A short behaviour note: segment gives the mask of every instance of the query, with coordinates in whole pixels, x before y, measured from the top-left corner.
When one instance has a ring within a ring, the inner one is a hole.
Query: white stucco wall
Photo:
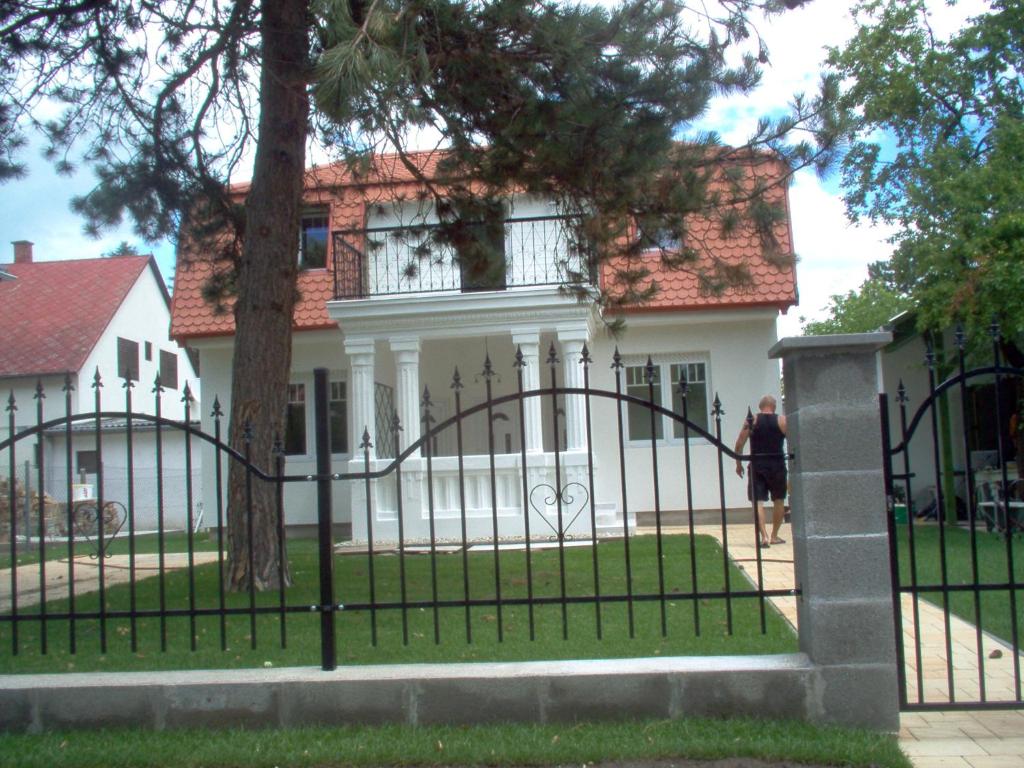
[[[723,403],[722,440],[731,447],[747,413],[766,392],[780,397],[779,365],[766,356],[776,339],[775,311],[769,310],[642,314],[630,317],[624,335],[615,340],[599,330],[589,344],[593,361],[590,371],[592,389],[615,389],[611,360],[617,345],[625,363],[643,363],[649,353],[661,362],[700,361],[707,365],[709,406],[717,393]],[[434,405],[433,415],[439,423],[455,413],[452,373],[457,366],[463,383],[462,406],[464,411],[484,401],[485,381],[481,375],[485,355],[490,355],[496,374],[492,381],[494,398],[515,392],[517,383],[512,340],[508,332],[483,335],[468,328],[464,338],[429,338],[420,342],[420,388],[429,387]],[[316,366],[329,368],[332,380],[349,382],[349,366],[340,330],[295,334],[292,381],[307,384],[307,455],[287,458],[287,474],[313,473],[312,371]],[[723,503],[727,508],[746,507],[746,484],[735,475],[732,461],[723,460],[723,485],[719,485],[718,452],[703,438],[690,439],[693,508],[697,510],[719,510]],[[592,431],[595,450],[596,501],[606,510],[622,508],[615,402],[594,397],[592,401]],[[204,432],[214,432],[210,411],[217,396],[225,416],[223,428],[226,435],[230,400],[231,342],[227,338],[195,341],[201,356]],[[494,421],[496,453],[512,452],[497,461],[504,498],[517,500],[501,510],[502,517],[514,516],[521,507],[521,492],[516,477],[520,449],[517,405],[507,404],[494,410],[509,419]],[[658,443],[660,502],[662,511],[684,510],[687,504],[682,441],[670,437]],[[626,441],[628,503],[633,512],[655,509],[650,441]],[[285,498],[288,525],[316,523],[315,487],[311,482],[288,485]],[[463,423],[463,443],[466,454],[486,454],[489,433],[483,413]],[[334,483],[334,520],[364,530],[365,507],[360,507],[353,522],[347,483]],[[375,381],[396,386],[395,358],[385,337],[375,344]],[[540,333],[540,387],[550,387],[551,369],[545,362],[552,341],[560,360],[563,356],[556,329]],[[203,449],[203,502],[207,511],[216,508],[213,450]],[[442,456],[455,454],[455,430],[451,428],[437,439],[438,476],[451,469]],[[554,443],[553,404],[548,396],[541,399],[544,450],[550,451]],[[350,457],[361,466],[360,455],[334,455],[334,472],[348,471]],[[352,424],[351,388],[349,392],[350,450],[359,428]],[[491,526],[489,517],[471,523],[484,536]],[[413,535],[426,526],[425,513],[406,532]],[[489,503],[489,486],[468,490]],[[441,511],[455,499],[438,500],[438,518],[448,517]],[[456,492],[441,483],[434,492],[446,497]],[[554,367],[558,386],[563,385],[563,362]],[[374,526],[380,531],[389,529],[386,513]],[[585,467],[585,452],[568,463]],[[565,421],[561,421],[560,447],[565,446]]]
[[[139,343],[139,378],[133,391],[133,410],[144,413],[155,413],[155,404],[152,389],[160,366],[160,351],[172,352],[177,356],[178,386],[173,390],[166,387],[161,402],[162,413],[166,418],[181,419],[184,413],[182,394],[187,382],[195,398],[199,398],[198,379],[184,350],[168,337],[170,322],[170,313],[152,270],[147,267],[142,272],[88,357],[79,374],[78,390],[81,406],[93,410],[92,378],[97,368],[104,383],[101,394],[102,410],[124,411],[125,407],[123,380],[118,378],[117,361],[117,338],[122,337]],[[151,360],[145,360],[144,348],[147,341],[152,344]],[[197,401],[192,407],[200,407]]]

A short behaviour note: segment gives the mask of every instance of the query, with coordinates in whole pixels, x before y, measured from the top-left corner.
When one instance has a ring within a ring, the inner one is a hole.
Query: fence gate
[[[929,344],[926,355],[927,375],[917,389],[900,382],[892,405],[884,392],[880,397],[884,479],[886,488],[901,708],[905,711],[1021,708],[1022,704],[1020,633],[1024,610],[1024,473],[1013,461],[1024,437],[1021,408],[1024,391],[1024,370],[1003,363],[998,327],[993,326],[990,364],[967,369],[968,344],[962,329],[955,333],[955,352],[943,362],[941,351]]]

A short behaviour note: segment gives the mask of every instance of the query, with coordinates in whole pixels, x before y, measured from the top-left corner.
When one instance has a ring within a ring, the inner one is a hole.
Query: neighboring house
[[[954,386],[936,403],[934,429],[931,411],[925,411],[914,428],[914,419],[930,395],[927,339],[916,330],[916,313],[907,311],[891,319],[882,329],[893,332],[893,341],[881,352],[884,391],[888,393],[891,443],[896,448],[903,440],[899,396],[901,384],[906,397],[905,408],[907,429],[914,429],[907,456],[911,473],[911,497],[918,512],[934,499],[939,467],[951,466],[953,486],[962,503],[961,514],[966,514],[966,501],[969,494],[964,469],[971,467],[974,484],[1001,480],[1004,464],[1009,479],[1018,478],[1016,445],[1010,430],[1010,417],[1019,409],[1024,392],[1017,376],[1002,376],[997,384],[996,377],[990,373],[970,377],[966,391]],[[937,389],[945,379],[958,373],[956,333],[948,328],[933,346],[936,362],[932,378]],[[992,359],[983,355],[982,361],[966,360],[965,371],[990,366]],[[903,454],[895,460],[894,471],[903,473]],[[933,437],[936,431],[940,438],[937,445]]]
[[[183,395],[186,384],[198,399],[199,381],[187,353],[168,337],[170,297],[151,255],[35,262],[31,242],[14,242],[15,260],[2,269],[14,278],[0,282],[0,327],[4,337],[0,349],[0,440],[9,437],[12,416],[15,432],[38,425],[40,403],[44,422],[75,414],[96,411],[95,376],[100,375],[100,410],[109,414],[126,411],[125,376],[134,383],[132,413],[155,414],[154,384],[158,373],[164,390],[161,400],[161,415],[178,421],[185,415]],[[133,423],[131,465],[128,456],[127,418],[113,415],[101,418],[98,437],[95,419],[73,421],[69,471],[65,421],[46,430],[44,440],[17,441],[13,458],[19,480],[23,480],[27,464],[30,486],[38,485],[38,468],[42,459],[45,491],[58,502],[67,502],[69,478],[98,494],[98,469],[103,468],[103,499],[128,504],[128,466],[132,465],[133,501],[137,530],[153,529],[157,522],[157,430],[142,418]],[[180,528],[185,522],[185,439],[180,429],[161,429],[160,448],[166,494],[161,487],[165,525]],[[0,475],[10,474],[11,451],[0,451]],[[37,386],[41,386],[44,398],[36,399]],[[198,451],[194,479],[199,480]],[[198,419],[198,401],[191,403]]]
[[[377,176],[354,178],[340,164],[308,171],[298,253],[300,264],[285,445],[288,474],[314,472],[312,394],[314,367],[330,369],[331,439],[335,472],[362,469],[361,436],[368,429],[373,447],[372,466],[379,468],[421,436],[420,399],[426,385],[432,394],[434,418],[439,422],[454,414],[453,370],[462,373],[461,410],[485,401],[484,360],[489,357],[497,374],[491,381],[495,398],[516,392],[515,354],[522,350],[526,390],[551,386],[548,353],[553,344],[559,361],[554,370],[558,386],[582,387],[581,350],[590,349],[590,387],[614,391],[613,355],[618,347],[623,365],[622,386],[627,393],[647,398],[644,368],[649,355],[657,371],[655,401],[677,404],[679,375],[687,377],[691,419],[714,434],[713,401],[717,393],[724,407],[723,440],[731,446],[748,411],[766,393],[780,393],[779,365],[766,354],[777,339],[776,318],[797,302],[788,213],[774,231],[784,258],[769,258],[758,234],[741,226],[728,238],[710,221],[693,221],[690,228],[701,254],[749,265],[754,283],[716,295],[702,291],[694,274],[663,270],[655,253],[644,259],[661,288],[653,302],[625,309],[626,331],[617,339],[610,337],[601,309],[560,289],[577,267],[552,203],[513,193],[504,201],[504,242],[490,234],[506,262],[487,275],[469,275],[459,269],[450,248],[425,248],[421,230],[438,220],[418,202],[418,185],[400,163],[385,155]],[[204,403],[218,397],[226,413],[230,405],[233,316],[209,306],[201,290],[218,266],[208,255],[185,246],[179,254],[172,308],[172,336],[200,354]],[[523,534],[520,451],[525,440],[530,488],[553,482],[554,444],[550,398],[527,399],[524,435],[520,436],[518,406],[500,408],[494,416],[496,497],[502,535]],[[615,405],[594,398],[592,415],[598,528],[623,531]],[[492,507],[487,425],[481,416],[466,422],[463,436],[467,526],[470,537],[490,535]],[[433,445],[432,484],[438,538],[456,538],[461,524],[455,430],[447,430]],[[649,412],[627,408],[625,446],[630,511],[654,510]],[[583,398],[571,396],[558,406],[561,481],[587,482],[586,425]],[[667,418],[656,417],[662,510],[686,509],[683,435]],[[706,440],[690,436],[694,508],[720,514],[718,454]],[[405,536],[425,539],[429,525],[423,461],[403,463]],[[396,539],[398,502],[392,481],[374,484],[374,531],[376,539]],[[335,490],[335,523],[351,524],[353,538],[365,539],[367,522],[362,488]],[[289,526],[312,525],[317,521],[313,489],[311,484],[286,489],[286,516]],[[748,509],[745,485],[729,467],[724,477],[727,506]],[[743,167],[744,173],[779,177],[782,167],[761,156]],[[531,531],[548,536],[553,510],[540,499]],[[212,462],[204,462],[205,505],[213,504]],[[592,278],[614,289],[615,269],[609,265]],[[387,426],[396,413],[403,424],[397,447]],[[429,174],[437,155],[421,154],[413,159]],[[589,517],[583,514],[569,535],[589,532]],[[785,184],[774,187],[775,202],[788,207]],[[210,416],[204,412],[204,431],[213,431]],[[243,201],[246,187],[234,190]]]

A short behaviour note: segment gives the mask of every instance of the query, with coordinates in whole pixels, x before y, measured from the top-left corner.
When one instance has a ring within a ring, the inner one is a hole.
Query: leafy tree
[[[1014,0],[991,0],[987,12],[973,19],[948,39],[939,39],[930,26],[925,0],[860,0],[853,9],[860,29],[843,48],[830,50],[829,63],[847,84],[840,104],[861,114],[855,138],[843,163],[843,182],[849,215],[899,225],[891,266],[895,289],[907,293],[916,307],[921,330],[939,330],[963,321],[971,337],[988,344],[987,328],[994,316],[1002,324],[1005,353],[1019,363],[1024,361],[1019,351],[1024,334],[1024,153],[1024,82],[1020,68],[1024,57],[1024,5]]]
[[[235,325],[230,441],[240,446],[250,423],[253,463],[270,467],[275,435],[283,432],[297,268],[296,251],[307,142],[315,131],[358,173],[371,172],[375,150],[397,149],[410,172],[418,170],[405,151],[411,133],[428,128],[450,150],[437,178],[420,180],[441,211],[456,212],[512,187],[553,197],[578,223],[576,241],[590,259],[605,258],[631,220],[639,227],[633,250],[648,246],[664,230],[683,240],[688,213],[701,212],[718,220],[724,231],[752,225],[770,250],[779,211],[764,202],[769,184],[757,170],[774,156],[794,169],[808,163],[826,167],[842,115],[833,110],[834,81],[825,81],[821,96],[795,99],[792,116],[761,123],[749,146],[737,151],[721,147],[714,135],[693,136],[686,145],[673,141],[703,112],[711,96],[753,89],[768,55],[763,45],[734,68],[726,64],[726,51],[756,35],[749,16],[758,9],[770,14],[801,5],[807,0],[721,0],[716,5],[669,0],[624,0],[614,8],[523,0],[244,0],[233,3],[195,3],[190,0],[15,0],[0,7],[0,175],[21,173],[16,154],[27,130],[42,130],[58,168],[71,171],[74,146],[99,175],[99,185],[75,204],[94,233],[129,214],[144,239],[179,233],[195,252],[227,258],[233,266],[209,287],[212,300],[232,294]],[[242,476],[233,472],[229,481],[230,587],[275,585],[278,577],[276,512],[268,489],[256,489],[251,574]],[[698,271],[714,286],[738,276],[723,263],[702,271],[692,250],[670,255],[673,266]],[[240,210],[226,185],[253,152],[252,181]],[[626,286],[643,283],[643,270],[626,270]],[[52,121],[41,116],[54,103],[63,108]],[[747,173],[722,173],[723,159]],[[798,129],[818,141],[790,141]]]
[[[877,330],[898,314],[913,307],[911,300],[888,283],[876,264],[869,268],[869,278],[863,282],[859,288],[846,293],[833,295],[827,308],[829,315],[826,319],[805,324],[802,330],[805,335],[820,335],[846,333],[861,333]]]

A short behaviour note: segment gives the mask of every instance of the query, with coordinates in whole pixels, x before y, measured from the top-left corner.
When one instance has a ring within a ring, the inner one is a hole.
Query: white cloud
[[[800,304],[779,320],[779,336],[800,335],[799,318],[821,319],[827,314],[824,310],[831,296],[858,288],[868,275],[867,267],[870,263],[888,258],[893,247],[886,241],[895,230],[887,227],[851,224],[846,218],[842,202],[837,196],[826,191],[812,172],[800,172],[790,190],[790,205],[795,250],[798,257],[797,274]]]

